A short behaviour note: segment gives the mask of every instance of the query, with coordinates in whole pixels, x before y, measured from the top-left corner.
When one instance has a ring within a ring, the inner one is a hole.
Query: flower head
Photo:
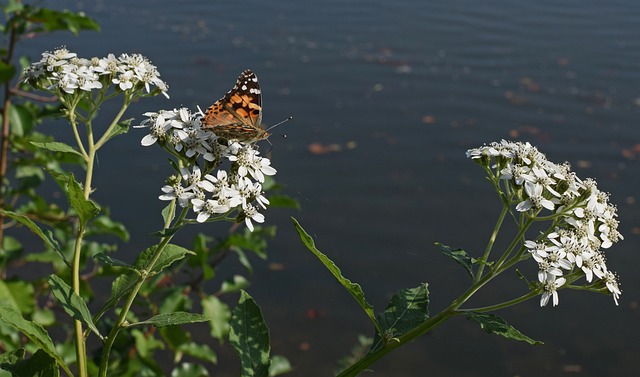
[[[127,91],[134,91],[138,94],[159,92],[167,97],[168,86],[160,77],[156,67],[145,57],[139,54],[128,55],[124,54],[117,58],[112,53],[103,58],[94,57],[90,59],[80,58],[75,54],[63,47],[50,52],[43,53],[40,61],[34,63],[25,70],[25,81],[40,89],[51,91],[57,94],[73,95],[79,91],[89,92],[106,88],[111,84],[115,85],[114,90]]]
[[[161,189],[165,193],[159,197],[163,200],[177,200],[181,206],[190,208],[196,215],[196,221],[201,223],[227,217],[235,212],[237,221],[243,221],[249,230],[254,231],[254,223],[262,223],[266,219],[259,209],[265,209],[270,202],[264,195],[262,184],[267,176],[273,176],[277,172],[268,158],[262,157],[254,144],[221,140],[212,132],[201,127],[202,111],[193,112],[185,108],[144,113],[147,118],[140,123],[139,128],[148,128],[149,133],[142,138],[142,146],[158,144],[180,159],[183,168],[179,169],[180,182],[169,183]]]
[[[587,283],[594,284],[598,281],[606,281],[606,288],[613,297],[616,304],[621,293],[616,276],[608,270],[605,262],[604,251],[623,238],[618,229],[616,207],[609,203],[609,194],[599,190],[594,179],[581,180],[571,171],[568,163],[556,164],[550,161],[530,143],[503,141],[467,150],[467,156],[486,167],[493,169],[496,179],[500,180],[516,211],[529,218],[535,218],[541,211],[553,221],[554,227],[535,240],[524,241],[524,247],[538,264],[538,279],[543,291],[540,305],[545,306],[552,298],[554,306],[558,304],[558,290],[564,287],[571,275],[571,283],[583,276]]]

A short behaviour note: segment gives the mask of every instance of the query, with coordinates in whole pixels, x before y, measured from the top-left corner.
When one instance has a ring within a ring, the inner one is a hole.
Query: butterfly
[[[235,86],[220,99],[207,109],[202,120],[202,128],[210,130],[221,138],[249,143],[268,138],[270,134],[262,124],[262,100],[261,91],[257,76],[249,68],[241,73],[236,82]]]

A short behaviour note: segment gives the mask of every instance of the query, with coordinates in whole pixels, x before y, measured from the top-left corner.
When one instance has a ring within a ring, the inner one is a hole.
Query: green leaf
[[[88,17],[82,12],[75,13],[68,10],[60,11],[44,8],[39,8],[34,12],[32,13],[29,19],[32,23],[40,24],[43,29],[48,32],[59,30],[68,30],[77,36],[81,30],[90,30],[99,31],[100,29],[99,24],[94,20]]]
[[[260,308],[251,297],[244,291],[242,290],[238,305],[234,308],[230,324],[231,328],[229,335],[229,341],[239,355],[241,363],[241,377],[267,377],[269,373],[269,366],[270,362],[269,357],[270,349],[268,329],[264,321]]]
[[[428,303],[429,305],[428,288],[426,283],[414,288],[404,288],[394,294],[389,304],[383,313],[378,314],[378,319],[383,331],[382,334],[386,337],[399,337],[421,324],[429,318]]]
[[[184,354],[209,362],[213,364],[217,364],[217,355],[208,345],[204,344],[198,344],[194,342],[187,342],[179,346],[177,351]]]
[[[176,245],[171,244],[167,244],[161,253],[151,270],[146,272],[153,273],[157,273],[168,267],[175,262],[184,258],[186,254],[195,255],[192,251]],[[151,261],[157,247],[156,245],[155,245],[145,250],[139,255],[134,264],[135,268],[140,271],[149,269],[148,265]]]
[[[502,318],[493,314],[488,314],[476,312],[465,312],[466,318],[477,322],[484,331],[490,334],[496,334],[511,339],[526,342],[533,345],[543,344],[543,342],[534,340],[526,336],[511,326]]]
[[[28,377],[60,377],[59,369],[54,358],[53,358],[40,348],[28,359],[24,360],[20,360],[16,363],[12,365],[2,364],[2,368],[11,372],[13,376]]]
[[[60,257],[69,268],[71,265],[66,259],[60,248],[59,244],[53,236],[52,232],[48,230],[43,230],[36,224],[32,220],[25,216],[17,213],[0,209],[0,213],[17,221],[28,227],[31,231],[40,237],[50,249],[54,250]]]
[[[35,120],[32,112],[22,105],[12,103],[9,109],[9,116],[11,127],[11,133],[18,136],[22,136],[26,133],[31,129],[33,125]]]
[[[73,174],[69,174],[68,181],[68,191],[69,203],[76,211],[80,219],[81,225],[86,225],[88,221],[98,215],[101,208],[91,200],[84,197],[84,190],[74,178]]]
[[[29,314],[34,312],[36,300],[34,294],[34,288],[32,283],[21,280],[0,280],[0,305],[10,306],[22,313]]]
[[[91,226],[88,230],[87,234],[110,234],[119,237],[122,241],[128,242],[130,236],[126,228],[122,223],[114,221],[107,216],[103,215],[97,217],[92,221]]]
[[[171,373],[171,377],[206,377],[210,376],[206,369],[201,365],[196,364],[192,363],[181,363],[173,369]]]
[[[53,295],[61,304],[66,312],[73,318],[82,322],[102,340],[102,336],[93,321],[90,313],[85,301],[81,297],[77,295],[69,285],[56,275],[50,275],[49,280]]]
[[[149,325],[157,327],[161,327],[186,324],[193,323],[206,322],[212,319],[200,314],[195,313],[181,312],[175,312],[173,313],[168,313],[160,314],[141,322],[132,323],[131,326]]]
[[[106,136],[105,142],[119,135],[127,133],[129,129],[130,125],[134,119],[135,118],[131,118],[117,123],[115,127],[111,129],[110,133]]]
[[[287,358],[280,355],[276,355],[271,358],[271,362],[269,370],[269,375],[270,377],[279,375],[292,372],[293,368],[291,364]]]
[[[162,349],[164,348],[164,343],[153,336],[153,334],[149,334],[141,331],[137,329],[132,329],[131,334],[135,340],[136,350],[139,354],[145,361],[145,363],[150,363],[153,369],[157,369],[159,373],[155,375],[161,375],[161,368],[157,365],[156,361],[152,359],[153,354],[155,350]]]
[[[113,307],[125,296],[130,293],[135,286],[139,277],[136,271],[136,276],[131,273],[125,274],[119,276],[113,281],[110,296],[109,298],[100,309],[96,317],[97,318],[101,317],[106,311]]]
[[[474,277],[473,268],[473,259],[469,257],[467,253],[462,249],[453,249],[452,247],[438,243],[434,243],[440,247],[442,253],[452,259],[465,268],[465,269],[472,279]]]
[[[164,222],[164,224],[170,224],[173,220],[175,217],[175,201],[171,201],[161,212]]]
[[[82,157],[82,154],[70,146],[64,143],[60,142],[33,142],[32,140],[31,144],[44,149],[55,152],[70,153],[75,154]]]
[[[44,328],[33,322],[24,319],[18,311],[11,307],[5,306],[0,306],[0,321],[16,328],[20,331],[39,348],[45,352],[55,360],[59,366],[63,368],[68,375],[72,375],[72,374],[65,362],[57,353],[52,340]]]
[[[210,335],[222,342],[226,338],[229,331],[229,320],[231,317],[231,313],[228,305],[221,301],[217,296],[210,295],[202,299],[201,303],[203,310],[203,314],[211,319],[210,326],[211,330]]]
[[[151,233],[152,236],[159,237],[170,237],[183,227],[185,225],[180,225],[170,228],[166,228],[156,232]]]
[[[3,61],[0,61],[0,84],[6,83],[14,76],[16,72],[16,67],[11,64],[9,64]]]
[[[26,353],[24,348],[21,348],[13,350],[4,352],[0,354],[0,368],[4,368],[5,366],[4,364],[12,365],[15,364],[24,358]]]
[[[268,197],[269,203],[269,207],[287,208],[298,209],[298,211],[301,207],[298,201],[295,199],[285,195],[271,195]]]
[[[308,235],[295,218],[292,218],[295,227],[303,244],[318,258],[333,275],[347,290],[354,298],[369,317],[378,332],[382,332],[379,324],[375,317],[373,306],[368,303],[359,284],[353,283],[342,275],[341,271],[328,257],[316,248],[313,239]]]
[[[221,286],[220,293],[225,294],[223,293],[228,293],[235,292],[242,289],[246,288],[251,284],[244,276],[238,275],[234,275],[233,277],[224,281]]]
[[[191,341],[191,334],[180,326],[166,326],[159,329],[158,333],[169,348],[175,352],[174,361],[179,361],[182,357],[181,352],[176,350],[181,346]]]
[[[67,191],[68,181],[68,176],[65,174],[61,172],[55,170],[49,169],[45,169],[48,174],[53,178],[60,188],[66,192]]]
[[[93,256],[93,258],[97,261],[101,262],[102,264],[114,267],[120,267],[128,269],[134,270],[133,266],[125,262],[115,259],[104,253],[100,253]]]

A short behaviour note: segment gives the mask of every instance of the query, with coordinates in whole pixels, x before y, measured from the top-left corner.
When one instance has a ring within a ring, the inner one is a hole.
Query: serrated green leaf
[[[11,307],[5,306],[0,306],[0,321],[16,328],[20,331],[38,347],[54,359],[59,366],[63,368],[68,375],[72,375],[72,374],[65,362],[57,353],[52,340],[44,328],[33,322],[24,319],[18,311]]]
[[[195,313],[181,312],[176,312],[172,313],[165,313],[157,315],[144,321],[133,323],[130,325],[132,326],[149,325],[157,327],[161,327],[186,324],[193,323],[206,322],[211,320],[211,319],[203,315]]]
[[[231,317],[231,312],[229,306],[223,302],[218,297],[210,295],[202,299],[201,303],[203,310],[203,315],[211,318],[210,327],[211,330],[210,335],[222,342],[226,338],[229,331],[229,320]]]
[[[232,313],[232,317],[230,322],[231,330],[229,334],[229,341],[239,355],[241,363],[241,377],[267,377],[269,373],[269,366],[270,362],[269,355],[270,351],[269,332],[263,318],[259,307],[251,297],[244,291],[242,290],[238,304],[234,309]]]
[[[161,254],[154,265],[148,273],[157,273],[168,267],[175,262],[184,258],[186,254],[195,255],[192,251],[176,245],[171,244],[167,244],[161,253]],[[146,270],[149,268],[148,266],[156,250],[157,245],[155,245],[141,252],[140,254],[134,263],[134,267],[139,271]]]
[[[500,335],[506,338],[526,342],[533,345],[543,344],[543,342],[534,340],[526,336],[511,326],[502,318],[493,314],[489,314],[476,312],[466,312],[465,316],[469,319],[477,322],[484,331],[490,334],[495,334]]]
[[[471,278],[474,278],[473,267],[473,259],[469,257],[467,253],[462,249],[455,249],[449,246],[438,243],[434,243],[440,247],[440,251],[445,255],[449,257],[465,268],[465,269]]]
[[[381,332],[381,328],[375,316],[373,306],[368,303],[359,284],[351,282],[351,281],[343,276],[340,269],[324,254],[316,248],[313,240],[300,225],[295,218],[292,217],[293,222],[296,229],[302,242],[323,264],[333,275],[337,279],[340,284],[344,286],[369,317],[378,332]]]
[[[50,275],[49,280],[53,295],[61,304],[67,314],[68,314],[73,318],[82,322],[102,340],[102,336],[94,323],[85,301],[81,297],[77,295],[69,285],[56,275]]]
[[[68,197],[70,205],[75,209],[82,224],[86,226],[87,222],[99,214],[100,210],[99,206],[91,200],[84,197],[84,191],[78,182],[74,178],[73,174],[69,174],[68,179]]]
[[[32,141],[31,144],[44,149],[55,152],[70,153],[75,154],[81,157],[83,155],[72,147],[64,143],[60,142],[36,142]]]
[[[395,293],[385,311],[378,315],[378,320],[382,328],[384,336],[397,337],[404,335],[405,333],[421,324],[429,318],[428,303],[429,305],[429,293],[427,284],[426,283],[414,288],[405,288]]]
[[[26,226],[34,233],[42,239],[48,247],[56,252],[68,267],[71,267],[71,264],[66,259],[60,248],[58,241],[54,238],[52,232],[48,230],[42,230],[39,226],[26,216],[13,212],[0,209],[0,213],[17,221]]]

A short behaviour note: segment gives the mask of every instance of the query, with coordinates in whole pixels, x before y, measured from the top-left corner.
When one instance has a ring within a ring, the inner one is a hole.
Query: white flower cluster
[[[524,245],[539,266],[538,280],[544,288],[540,304],[544,307],[552,297],[554,306],[558,304],[558,289],[582,276],[596,289],[604,285],[612,295],[617,306],[621,292],[616,274],[608,270],[602,249],[606,249],[623,238],[617,229],[618,225],[616,207],[608,202],[609,194],[598,190],[596,183],[593,179],[582,180],[576,176],[567,163],[558,165],[550,161],[534,147],[528,143],[512,142],[503,140],[478,148],[467,150],[467,156],[487,167],[494,169],[496,176],[508,182],[507,189],[516,194],[516,211],[527,212],[534,216],[544,209],[553,212],[548,218],[554,221],[554,226],[535,241],[527,240]]]
[[[151,132],[142,139],[142,146],[148,146],[158,143],[190,166],[180,168],[180,177],[170,178],[167,185],[162,188],[164,194],[159,197],[162,201],[176,199],[183,208],[189,206],[197,215],[196,222],[203,222],[220,215],[224,216],[238,209],[239,218],[244,220],[249,230],[254,231],[252,220],[258,223],[264,223],[264,215],[258,212],[260,208],[265,209],[269,202],[263,195],[262,185],[266,176],[274,176],[276,172],[268,158],[261,157],[254,145],[235,142],[221,142],[213,132],[201,128],[202,112],[192,113],[185,108],[145,113],[146,118],[138,127],[148,127]],[[230,165],[228,171],[219,169],[213,173],[224,161],[229,161]],[[202,170],[197,164],[200,156],[205,162]]]
[[[71,53],[64,47],[53,51],[43,53],[40,61],[34,63],[25,70],[25,82],[29,82],[36,87],[52,91],[59,90],[67,94],[74,94],[79,90],[87,92],[113,84],[121,91],[146,89],[146,93],[151,93],[153,86],[168,98],[167,89],[167,84],[159,78],[160,74],[147,58],[139,54],[123,54],[116,58],[112,53],[104,58],[79,58],[76,53]]]

